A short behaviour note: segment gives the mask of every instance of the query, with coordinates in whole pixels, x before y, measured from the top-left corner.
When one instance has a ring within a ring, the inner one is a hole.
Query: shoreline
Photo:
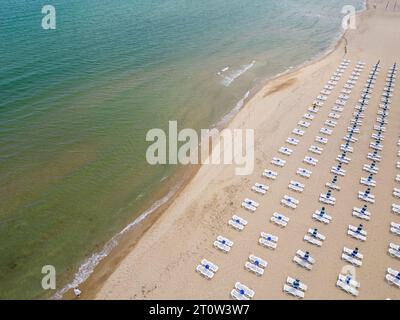
[[[176,187],[175,192],[163,203],[142,220],[142,215],[152,208],[153,204],[163,200],[168,194],[161,195],[153,203],[150,207],[145,204],[142,213],[111,239],[102,247],[104,249],[110,242],[114,241],[118,242],[107,255],[101,258],[90,273],[87,279],[78,285],[82,291],[81,299],[91,299],[96,297],[99,291],[105,282],[130,252],[134,250],[144,236],[168,209],[194,179],[203,165],[199,165],[187,167],[180,167],[174,175],[176,179],[172,187]],[[300,64],[296,66],[288,68],[284,71],[262,80],[248,91],[248,97],[244,97],[244,103],[231,117],[230,114],[234,110],[236,106],[230,111],[218,122],[212,127],[219,129],[228,128],[235,120],[243,110],[247,108],[260,93],[267,87],[286,78],[296,74],[309,67],[325,59],[342,48],[347,34],[347,30],[341,30],[337,37],[334,38],[328,48],[318,53],[314,56]],[[70,282],[53,295],[52,299],[75,299],[70,289],[65,288],[74,281]],[[369,1],[365,1],[365,5],[363,9],[357,12],[357,17],[369,10]],[[228,120],[223,122],[222,126],[218,128],[218,124],[228,115]],[[59,296],[56,294],[63,290],[67,290]],[[88,261],[89,257],[80,266],[84,265]],[[346,56],[345,51],[342,56]],[[94,255],[99,252],[93,252]],[[125,231],[128,226],[129,230]]]

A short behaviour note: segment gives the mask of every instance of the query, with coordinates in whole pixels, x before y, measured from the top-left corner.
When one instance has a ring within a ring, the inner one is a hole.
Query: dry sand
[[[390,221],[400,222],[400,218],[391,213],[391,203],[396,202],[392,195],[395,181],[397,154],[397,142],[400,132],[400,95],[396,86],[382,153],[384,159],[379,165],[380,171],[376,177],[378,185],[373,191],[376,197],[376,204],[368,206],[373,215],[371,221],[363,223],[369,235],[365,244],[351,238],[346,234],[348,224],[358,225],[362,221],[352,217],[352,207],[363,205],[357,198],[357,192],[367,189],[359,184],[360,177],[367,174],[361,170],[369,150],[369,143],[387,70],[400,57],[400,12],[386,11],[387,0],[370,2],[370,9],[357,17],[358,29],[346,32],[346,41],[342,41],[335,51],[319,61],[270,82],[249,102],[230,124],[230,128],[255,128],[256,160],[254,174],[245,177],[235,176],[233,166],[217,166],[203,165],[191,181],[104,283],[95,297],[100,299],[227,299],[235,282],[240,281],[255,291],[255,299],[292,299],[281,291],[287,275],[298,278],[309,286],[305,299],[352,299],[352,297],[335,287],[337,276],[346,264],[340,257],[344,245],[350,248],[358,246],[364,255],[363,267],[357,269],[356,278],[361,284],[359,299],[400,299],[400,290],[388,285],[384,279],[387,266],[400,270],[400,261],[387,255],[388,242],[400,243],[400,239],[389,232]],[[337,204],[326,209],[334,219],[328,226],[312,221],[312,213],[321,207],[317,196],[327,189],[323,186],[333,178],[330,169],[339,153],[339,147],[372,65],[380,59],[382,67],[370,102],[354,153],[349,155],[351,163],[345,166],[348,175],[338,180],[342,190],[333,194],[337,199]],[[366,66],[321,156],[314,156],[320,161],[315,168],[301,162],[306,155],[312,155],[308,150],[328,116],[334,103],[358,60],[366,62]],[[316,116],[297,147],[287,146],[294,150],[292,156],[286,157],[278,153],[279,147],[283,146],[300,119],[344,57],[352,61],[322,109]],[[251,252],[269,262],[263,277],[258,277],[244,269],[244,264]],[[195,267],[203,257],[219,265],[220,269],[212,280],[208,281],[195,272]],[[316,261],[313,271],[306,271],[291,261],[297,249],[309,250]],[[327,238],[321,248],[314,247],[302,240],[309,227],[317,227]],[[278,248],[273,252],[257,244],[261,230],[279,236]],[[235,242],[230,254],[224,254],[212,247],[213,242],[220,233]],[[227,222],[234,213],[250,221],[244,231],[238,232],[228,226]],[[276,210],[291,218],[288,226],[282,230],[268,220]],[[285,193],[300,200],[300,206],[293,211],[280,206],[280,200]],[[252,214],[239,207],[245,196],[258,201],[260,206],[256,213]],[[293,179],[304,182],[307,187],[301,195],[288,190],[288,182]],[[271,187],[265,196],[256,195],[250,189],[255,182],[265,183]],[[273,182],[260,177],[264,168],[271,168],[279,173],[278,179]],[[298,167],[308,168],[314,172],[309,180],[295,175]],[[287,160],[285,167],[278,169],[269,163],[274,155]],[[343,48],[347,41],[347,55]],[[395,1],[389,1],[391,9]]]

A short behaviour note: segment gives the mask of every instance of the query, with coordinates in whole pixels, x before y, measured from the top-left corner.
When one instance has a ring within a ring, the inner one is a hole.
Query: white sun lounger
[[[346,146],[345,144],[342,144],[340,148],[341,151],[353,153],[354,152],[354,148],[350,146]]]
[[[264,269],[248,261],[246,261],[244,267],[249,271],[254,273],[258,276],[262,276],[264,273]]]
[[[339,156],[335,159],[339,162],[342,163],[349,164],[351,160],[349,157],[344,156],[341,154],[342,155],[337,155]]]
[[[343,88],[341,91],[341,93],[348,95],[350,95],[352,92],[352,90],[347,89]]]
[[[285,141],[288,143],[292,145],[297,146],[299,142],[299,140],[292,137],[290,137]]]
[[[394,188],[393,195],[395,197],[400,198],[400,189],[398,188]]]
[[[247,211],[255,212],[257,208],[246,202],[242,202],[241,205],[244,209],[249,210]]]
[[[327,198],[327,194],[320,194],[319,201],[326,204],[334,206],[336,202],[336,199],[333,197],[332,196],[328,197]]]
[[[311,244],[321,247],[326,238],[326,237],[321,234],[318,232],[313,232],[316,230],[311,228],[307,231],[309,232],[304,236],[304,241],[306,241],[310,243]]]
[[[272,222],[281,227],[286,227],[290,219],[283,215],[276,212],[275,212],[271,218],[271,222]]]
[[[325,213],[322,214],[320,210],[318,210],[312,215],[313,219],[314,219],[325,224],[329,224],[332,220],[332,217]]]
[[[298,298],[304,299],[303,298],[305,297],[305,293],[304,292],[286,284],[284,284],[283,290],[284,292],[292,295]]]
[[[395,234],[398,235],[400,235],[400,225],[399,223],[391,222],[391,226],[390,231]]]
[[[375,154],[371,152],[369,154],[368,152],[367,159],[380,162],[382,159],[382,158],[379,154]]]
[[[390,243],[389,245],[388,252],[390,256],[400,259],[400,245],[394,244],[395,243]]]
[[[261,231],[261,235],[259,239],[259,244],[270,249],[274,249],[273,250],[277,248],[278,238],[278,237],[273,235],[262,232]]]
[[[400,205],[396,204],[392,204],[392,212],[396,214],[400,215]]]
[[[385,126],[375,125],[374,124],[374,129],[375,131],[379,131],[386,132],[386,128]]]
[[[306,156],[303,161],[304,163],[314,166],[316,166],[318,162],[318,160],[312,157],[308,156]]]
[[[323,137],[317,136],[316,135],[315,141],[319,143],[325,145],[326,143],[327,145],[328,139]]]
[[[234,289],[231,292],[231,297],[235,300],[243,301],[247,301],[251,299],[245,295],[240,293],[238,290]]]
[[[298,125],[304,128],[308,128],[310,127],[310,123],[306,121],[304,121],[302,120],[298,122]]]
[[[271,161],[271,163],[279,167],[284,167],[284,166],[286,163],[286,161],[276,157],[274,157]]]
[[[360,133],[360,129],[356,127],[352,126],[353,127],[348,127],[347,130],[347,132],[355,134],[359,134]]]
[[[256,256],[252,254],[249,257],[249,261],[254,264],[259,266],[260,267],[264,269],[268,266],[268,262],[259,257]]]
[[[196,267],[196,271],[206,278],[210,280],[213,278],[214,274],[211,270],[206,268],[205,266],[201,265],[197,265]]]
[[[363,166],[363,170],[369,173],[373,174],[377,174],[379,170],[379,168],[375,166],[373,166],[369,164],[364,164]]]
[[[359,293],[357,289],[338,279],[336,285],[341,289],[346,292],[353,295],[354,296],[358,296]]]
[[[312,173],[312,171],[302,168],[298,168],[297,173],[300,176],[306,178],[310,178]]]
[[[299,249],[296,253],[296,254],[292,260],[300,266],[308,270],[312,270],[313,266],[314,262],[315,264],[315,259],[313,259],[310,255],[307,259],[306,257],[306,253],[304,251],[300,250]]]
[[[358,194],[358,199],[359,199],[366,202],[373,204],[375,203],[375,201],[374,196],[370,194],[368,196],[365,192],[359,191]]]
[[[280,153],[284,155],[289,156],[293,153],[293,150],[290,149],[285,147],[281,147],[279,150]]]
[[[381,144],[377,143],[370,143],[369,147],[370,145],[370,149],[371,148],[375,150],[381,151],[383,150],[383,146]]]
[[[321,155],[323,151],[323,148],[316,146],[312,145],[309,149],[309,151],[315,154]]]
[[[349,225],[347,233],[350,236],[354,238],[362,241],[366,241],[367,237],[367,233],[365,230],[357,231],[357,227],[350,225]]]
[[[246,296],[251,299],[254,297],[255,293],[254,291],[243,284],[239,282],[236,282],[235,285],[235,289],[238,290],[239,294],[241,292]]]
[[[265,169],[262,175],[262,176],[272,180],[276,180],[276,179],[278,175],[278,173],[274,171],[267,169]]]
[[[320,94],[321,92],[321,94],[329,96],[332,92],[331,90],[324,89],[322,90],[321,90]]]
[[[316,99],[322,101],[326,101],[328,97],[324,95],[318,95]]]
[[[328,117],[332,119],[335,119],[336,120],[340,118],[340,115],[334,112],[330,112],[332,113],[329,113]]]
[[[263,184],[259,183],[254,183],[256,184],[252,187],[252,191],[253,191],[260,194],[264,195],[269,189],[269,187]]]
[[[358,289],[359,287],[360,289],[360,283],[353,279],[351,275],[347,276],[342,274],[339,274],[338,279],[339,280],[342,282],[351,286]]]
[[[400,182],[400,174],[396,175],[395,181],[398,182]]]
[[[319,108],[315,106],[311,106],[313,107],[309,107],[307,110],[310,112],[315,114],[319,112]]]
[[[230,240],[222,236],[218,236],[216,241],[214,241],[214,247],[215,247],[220,250],[226,253],[228,253],[233,245],[233,242]]]
[[[330,129],[324,127],[320,129],[320,133],[327,135],[331,135],[333,131]]]
[[[387,269],[386,279],[390,285],[396,285],[399,289],[400,287],[400,272],[394,269],[390,268]]]
[[[248,223],[246,220],[236,215],[233,215],[231,219],[228,222],[228,224],[232,227],[237,230],[242,231],[244,228]]]
[[[305,132],[303,130],[296,128],[291,132],[294,134],[299,136],[303,136]]]
[[[336,121],[330,120],[326,120],[325,122],[325,126],[326,125],[333,128],[336,127],[337,123]]]
[[[281,201],[281,204],[292,209],[296,209],[298,205],[299,201],[293,198],[286,195],[285,195]]]
[[[326,187],[339,191],[341,190],[340,186],[337,186],[339,185],[332,183],[334,182],[327,182],[325,185]]]
[[[337,175],[344,176],[346,175],[346,170],[343,169],[338,167],[339,166],[333,166],[331,169],[331,173],[333,173]]]
[[[304,191],[305,185],[297,181],[291,180],[288,186],[288,188],[296,192],[298,192],[302,193]]]
[[[201,261],[201,265],[203,265],[205,267],[209,266],[208,267],[208,269],[215,273],[218,271],[219,267],[217,265],[206,259],[202,259]]]
[[[365,220],[369,221],[371,216],[371,213],[369,211],[365,210],[363,210],[363,208],[354,207],[352,213],[352,215]]]
[[[303,118],[307,119],[308,120],[313,120],[314,118],[314,116],[309,113],[305,113],[303,116]]]

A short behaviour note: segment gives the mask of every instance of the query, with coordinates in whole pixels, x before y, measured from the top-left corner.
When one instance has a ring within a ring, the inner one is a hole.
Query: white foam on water
[[[249,70],[255,65],[256,61],[254,59],[250,64],[244,65],[239,69],[238,70],[234,70],[228,75],[223,77],[222,84],[227,87],[231,85],[234,81],[245,73]]]

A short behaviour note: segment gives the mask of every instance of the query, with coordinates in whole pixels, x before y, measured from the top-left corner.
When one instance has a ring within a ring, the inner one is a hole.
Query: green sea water
[[[101,251],[105,243],[142,213],[144,209],[158,199],[159,191],[167,187],[177,168],[173,166],[149,166],[144,154],[149,144],[145,140],[146,132],[153,128],[167,128],[169,120],[177,120],[180,128],[209,128],[227,119],[232,109],[239,109],[249,91],[266,79],[312,58],[329,48],[341,32],[342,5],[353,4],[360,10],[364,1],[336,0],[67,0],[42,1],[34,0],[1,0],[0,6],[0,298],[46,298],[54,294],[54,290],[44,291],[41,286],[41,266],[54,265],[57,271],[57,290],[69,283],[81,264],[94,253]],[[52,4],[56,8],[57,30],[43,30],[41,9],[44,4]]]

